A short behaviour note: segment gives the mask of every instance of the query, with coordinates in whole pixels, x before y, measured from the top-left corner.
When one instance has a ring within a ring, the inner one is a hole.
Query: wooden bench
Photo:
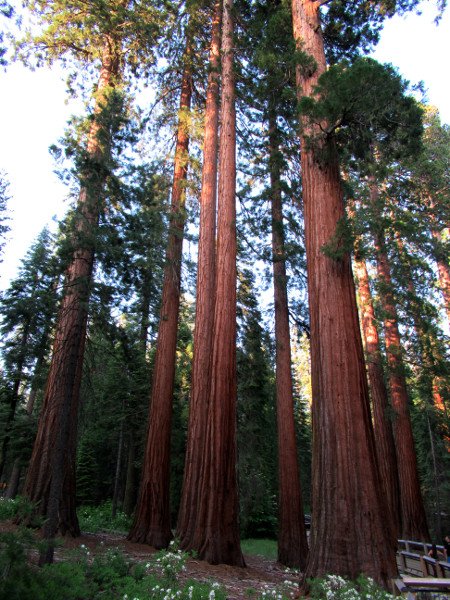
[[[415,577],[404,575],[401,581],[402,581],[407,591],[417,592],[422,591],[435,592],[450,591],[450,580],[445,578]]]

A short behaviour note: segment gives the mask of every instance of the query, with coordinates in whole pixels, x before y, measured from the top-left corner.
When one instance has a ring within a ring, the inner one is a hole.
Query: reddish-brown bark
[[[377,232],[376,237],[377,263],[377,273],[382,286],[381,301],[383,313],[385,339],[388,367],[388,377],[392,408],[394,412],[393,428],[395,440],[400,488],[401,527],[401,535],[403,539],[414,539],[427,541],[430,539],[419,481],[415,448],[408,405],[409,401],[403,364],[400,333],[399,335],[397,311],[392,291],[392,286],[390,270],[383,232]],[[372,188],[372,200],[376,200],[377,190]]]
[[[305,526],[303,505],[300,481],[295,430],[289,319],[282,202],[279,157],[279,145],[277,131],[276,118],[273,112],[269,117],[269,143],[271,190],[272,238],[275,321],[276,362],[276,400],[277,406],[279,511],[278,534],[278,562],[291,567],[299,567],[302,571],[305,566],[308,553],[308,546]]]
[[[187,444],[182,492],[178,518],[177,531],[181,547],[187,550],[195,548],[195,537],[199,503],[200,480],[205,442],[206,422],[211,380],[211,363],[215,289],[215,251],[217,172],[219,104],[220,60],[220,38],[222,14],[221,0],[217,0],[214,6],[209,62],[210,66],[206,98],[202,182],[201,192],[196,307],[194,339],[194,349]]]
[[[445,308],[449,325],[450,325],[450,271],[448,263],[448,259],[442,251],[442,235],[437,231],[433,229],[432,234],[435,241],[435,258],[438,269],[439,281],[439,286],[442,292],[444,300]]]
[[[245,564],[241,551],[238,523],[238,497],[236,467],[236,407],[237,393],[236,370],[236,226],[235,187],[236,169],[235,96],[234,89],[232,0],[225,0],[223,8],[222,47],[222,85],[221,128],[219,156],[218,212],[216,263],[216,294],[214,310],[214,318],[210,397],[206,427],[206,433],[195,534],[193,546],[199,557],[213,564],[223,563],[240,566]]]
[[[187,157],[189,141],[189,134],[186,124],[187,113],[190,109],[192,84],[189,44],[186,50],[186,66],[183,73],[172,191],[171,218],[162,295],[162,300],[151,395],[147,440],[140,486],[140,492],[133,525],[128,537],[131,541],[145,543],[158,548],[166,548],[172,537],[170,517],[170,453],[173,388],[175,372],[177,334],[180,298],[180,287],[183,237],[185,225],[185,188],[187,173]]]
[[[324,134],[318,125],[311,126],[303,119],[301,158],[311,332],[311,366],[313,405],[313,507],[309,557],[304,577],[314,577],[335,573],[354,578],[363,573],[386,585],[397,572],[394,537],[386,524],[385,516],[386,508],[377,466],[365,365],[349,254],[342,251],[338,259],[326,255],[322,248],[333,240],[339,221],[345,217],[337,157],[332,138]],[[321,3],[308,0],[292,0],[294,38],[298,49],[314,58],[315,65],[297,67],[297,85],[299,97],[311,95],[320,75],[326,68],[319,13]],[[309,137],[314,137],[314,144],[309,143]]]
[[[55,514],[49,519],[49,505],[51,501],[53,513],[57,513],[57,523],[53,522],[51,526],[55,531],[47,533],[50,538],[58,529],[63,535],[67,532],[74,536],[80,534],[75,505],[75,460],[79,396],[85,342],[90,286],[94,258],[95,240],[101,206],[101,193],[104,179],[103,170],[96,168],[107,155],[109,149],[101,140],[101,123],[94,118],[89,133],[87,151],[91,164],[81,176],[81,187],[78,202],[78,212],[73,240],[74,250],[65,274],[64,291],[56,326],[51,363],[36,437],[24,487],[24,494],[36,505],[38,514],[47,517],[48,522],[55,518]],[[113,51],[113,46],[108,39],[105,44],[97,92],[96,117],[106,107],[103,92],[115,85],[120,68],[118,54]]]
[[[379,469],[384,492],[390,512],[393,528],[398,538],[401,528],[400,511],[399,485],[395,445],[392,427],[391,407],[385,382],[380,349],[378,332],[366,263],[364,259],[356,258],[354,262],[358,285],[360,303],[361,321],[366,354],[366,360],[372,404],[374,430]]]

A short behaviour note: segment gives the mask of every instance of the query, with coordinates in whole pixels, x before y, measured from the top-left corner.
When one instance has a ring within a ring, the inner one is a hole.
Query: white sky
[[[0,73],[0,170],[6,171],[10,186],[9,208],[12,213],[11,230],[0,268],[0,288],[6,288],[10,278],[14,277],[21,260],[44,226],[51,223],[53,217],[62,218],[67,208],[67,189],[57,178],[48,148],[62,136],[69,115],[80,111],[74,103],[67,105],[63,76],[58,68],[29,71],[17,63]],[[378,61],[391,63],[398,68],[402,75],[413,83],[423,80],[428,91],[427,100],[439,108],[443,122],[450,123],[450,72],[449,68],[450,50],[450,9],[447,9],[439,26],[434,25],[435,9],[429,6],[433,2],[425,2],[422,16],[410,15],[401,18],[397,17],[386,23],[381,41],[374,55]]]

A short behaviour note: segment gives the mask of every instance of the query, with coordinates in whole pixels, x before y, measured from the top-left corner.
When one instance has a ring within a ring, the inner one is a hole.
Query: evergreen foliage
[[[328,67],[320,77],[312,95],[298,100],[294,74],[313,74],[319,66],[301,47],[294,49],[291,9],[285,1],[261,0],[255,3],[239,0],[235,8],[237,31],[234,43],[238,117],[238,230],[239,264],[237,365],[238,375],[237,423],[241,537],[274,538],[277,532],[277,454],[272,307],[263,294],[271,284],[270,203],[273,167],[277,167],[284,214],[284,248],[292,320],[296,321],[298,338],[293,355],[295,416],[302,488],[307,509],[315,503],[311,495],[311,398],[302,185],[299,166],[298,130],[303,134],[303,152],[311,152],[322,170],[329,166],[335,146],[340,154],[348,216],[341,218],[320,252],[340,270],[354,245],[373,273],[376,257],[372,238],[383,235],[392,269],[392,288],[373,280],[377,320],[383,321],[382,299],[390,292],[398,310],[404,362],[421,483],[429,522],[437,539],[450,525],[443,511],[450,501],[449,477],[450,409],[448,338],[444,322],[449,313],[448,265],[449,247],[450,131],[433,108],[418,103],[395,68],[361,56],[377,42],[384,19],[418,7],[418,0],[340,1],[319,2]],[[210,33],[211,2],[188,0],[183,3],[130,1],[27,0],[23,5],[34,24],[16,44],[17,56],[33,67],[62,61],[71,94],[84,97],[87,117],[71,119],[66,136],[51,149],[61,165],[60,175],[77,197],[80,187],[92,195],[96,216],[92,230],[80,225],[87,214],[74,205],[62,225],[58,241],[45,229],[25,257],[19,272],[0,299],[2,370],[0,376],[0,477],[11,476],[15,466],[26,467],[36,428],[36,409],[42,402],[63,271],[79,247],[95,253],[94,280],[82,302],[91,294],[81,393],[81,411],[77,455],[77,502],[82,506],[83,526],[109,519],[126,524],[134,508],[142,463],[168,234],[173,135],[177,122],[188,130],[191,142],[187,188],[188,253],[196,254],[199,187]],[[36,572],[25,567],[27,536],[3,538],[0,569],[5,568],[8,597],[53,597],[67,578],[73,582],[66,597],[100,597],[100,588],[110,594],[140,593],[142,579],[122,556],[101,557],[94,566],[69,564]],[[194,267],[186,260],[178,336],[171,447],[171,522],[175,528],[181,492],[188,423],[194,320]],[[7,242],[9,193],[6,173],[0,173],[0,256]],[[180,75],[187,65],[193,73],[192,110],[178,113]],[[109,84],[103,88],[94,79],[105,60],[114,62]],[[146,85],[151,85],[151,107],[137,108]],[[347,582],[338,582],[333,598],[352,592]],[[359,581],[360,595],[378,594],[367,581]],[[0,1],[0,17],[12,17],[13,8]],[[0,65],[5,64],[4,39],[0,31]],[[325,593],[324,582],[313,585],[313,595]],[[94,131],[96,153],[91,152]],[[446,1],[436,3],[442,12]],[[192,42],[186,53],[186,37]]]
[[[56,308],[59,296],[58,288],[61,266],[55,251],[55,241],[48,230],[44,229],[29,250],[23,260],[17,277],[11,281],[0,302],[2,318],[1,328],[2,340],[3,378],[5,385],[0,406],[2,455],[1,466],[3,471],[6,459],[10,461],[12,457],[20,457],[24,466],[29,458],[30,445],[34,434],[35,420],[29,418],[33,407],[27,408],[27,394],[41,390],[46,374],[51,331],[54,323]],[[11,444],[12,456],[7,458],[7,449]]]
[[[8,201],[10,200],[9,191],[9,183],[6,175],[4,172],[0,172],[0,261],[2,260],[2,256],[4,249],[6,241],[6,236],[10,228],[8,224],[9,219],[8,212]]]
[[[261,325],[261,315],[253,288],[255,279],[248,270],[241,274],[238,292],[239,319],[240,323],[239,333],[238,366],[238,445],[239,449],[238,464],[240,495],[240,515],[241,537],[270,537],[276,534],[277,459],[276,440],[276,423],[273,367],[269,358],[270,344],[267,334]]]

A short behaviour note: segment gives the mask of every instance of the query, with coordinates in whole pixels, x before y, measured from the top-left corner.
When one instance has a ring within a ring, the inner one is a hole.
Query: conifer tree
[[[52,62],[65,56],[79,60],[78,64],[99,64],[98,82],[92,98],[94,108],[78,170],[80,188],[71,237],[71,250],[68,254],[63,296],[56,328],[52,359],[38,431],[25,486],[25,493],[29,499],[38,504],[39,513],[46,516],[45,537],[51,540],[58,530],[78,535],[79,529],[75,508],[75,470],[76,428],[90,289],[99,217],[103,208],[103,190],[109,169],[112,149],[122,117],[122,95],[120,91],[126,65],[130,69],[145,71],[157,29],[156,9],[142,3],[131,3],[123,1],[105,6],[105,2],[53,2],[39,1],[26,3],[43,25],[42,34],[28,38],[28,47],[38,48],[37,56]],[[53,559],[53,545],[49,544],[47,554],[40,556],[43,563]]]
[[[8,224],[9,218],[7,212],[7,208],[8,200],[10,199],[9,194],[9,183],[6,175],[4,172],[0,172],[0,261],[2,260],[2,256],[5,244],[5,238],[10,228]]]
[[[236,130],[232,2],[228,0],[223,4],[223,21],[221,35],[221,72],[222,80],[219,159],[217,247],[215,257],[214,319],[213,323],[209,401],[207,407],[204,443],[200,440],[200,447],[202,451],[198,498],[194,508],[196,512],[195,533],[187,543],[198,552],[199,557],[213,564],[222,563],[244,566],[244,561],[240,547],[238,523],[238,497],[236,475],[236,398],[237,394],[236,371],[236,210],[235,201],[236,169]],[[198,278],[206,276],[206,285],[209,279],[207,270],[199,273]],[[213,235],[213,228],[208,235]],[[215,256],[210,254],[208,260]]]
[[[381,214],[377,211],[378,217],[378,224],[375,235],[375,241],[377,261],[377,271],[380,287],[387,358],[389,373],[389,386],[394,417],[393,426],[396,443],[397,461],[399,469],[401,517],[401,528],[402,539],[417,539],[429,541],[429,533],[420,488],[412,428],[408,406],[409,402],[402,356],[402,347],[398,324],[398,319],[392,287],[391,272],[382,225]],[[379,203],[378,190],[375,183],[371,190],[373,204]]]
[[[3,320],[1,329],[3,338],[3,347],[2,352],[5,371],[4,375],[8,381],[7,401],[8,407],[4,416],[0,460],[0,477],[4,476],[4,471],[11,439],[11,434],[17,410],[21,407],[23,394],[31,388],[31,393],[41,371],[48,350],[50,331],[53,326],[57,300],[58,262],[55,254],[54,241],[49,231],[44,229],[23,260],[18,275],[6,290],[0,304]]]
[[[391,420],[391,409],[384,375],[378,330],[366,262],[361,253],[357,251],[354,263],[358,287],[362,329],[365,347],[369,386],[371,395],[375,440],[381,479],[385,495],[388,501],[389,513],[396,536],[399,537],[401,530],[401,519],[399,499],[399,485],[396,452]]]
[[[242,538],[274,537],[277,529],[277,466],[276,417],[274,395],[273,367],[271,359],[272,344],[262,322],[262,314],[256,297],[255,276],[249,269],[243,269],[239,274],[239,282],[237,294],[238,336],[237,364],[238,380],[238,466],[240,501],[240,526]]]
[[[263,223],[268,220],[266,215],[256,215],[254,206],[258,200],[269,201],[272,242],[271,248],[272,276],[274,291],[277,416],[278,429],[278,561],[290,566],[304,567],[308,550],[304,520],[296,438],[296,431],[291,363],[289,312],[287,288],[287,260],[294,262],[295,248],[287,252],[286,227],[283,211],[283,198],[294,194],[287,182],[288,161],[293,159],[289,149],[295,134],[295,102],[293,50],[293,41],[288,34],[292,26],[289,12],[282,3],[268,1],[253,6],[246,23],[248,65],[245,71],[245,87],[241,84],[246,101],[243,111],[252,128],[252,136],[241,141],[247,153],[241,170],[247,175],[249,162],[255,164],[251,174],[252,178],[259,177],[266,187],[257,198],[252,198],[251,220],[260,237],[265,234]],[[261,127],[267,132],[261,143]],[[255,146],[260,154],[255,160]],[[255,193],[249,188],[248,195]],[[263,246],[261,257],[265,254]]]
[[[339,125],[323,113],[315,122],[302,117],[301,146],[302,177],[311,331],[311,357],[313,401],[313,514],[310,554],[304,577],[313,577],[332,572],[354,577],[363,572],[386,585],[396,571],[393,533],[386,530],[383,516],[386,510],[379,492],[381,485],[378,471],[370,411],[366,374],[348,246],[344,233],[345,215],[334,132]],[[335,52],[360,46],[365,33],[372,32],[376,39],[376,26],[386,13],[390,13],[398,7],[381,2],[368,3],[309,2],[305,0],[292,0],[294,38],[298,55],[296,77],[298,97],[303,106],[314,98],[319,77],[327,71],[325,43],[333,25],[338,29],[340,9],[345,17],[354,16],[355,37],[351,40],[341,38],[341,50],[338,44],[328,45],[329,57]],[[327,19],[324,39],[321,20],[321,6],[327,4]]]
[[[201,472],[206,441],[206,427],[211,379],[211,359],[215,290],[215,254],[217,173],[220,69],[221,28],[222,20],[222,1],[218,0],[214,4],[214,10],[211,21],[211,39],[209,55],[209,69],[206,95],[202,179],[200,203],[199,244],[198,252],[194,348],[187,442],[183,483],[177,527],[177,534],[182,548],[188,550],[199,549],[197,521],[199,516]]]
[[[284,235],[279,156],[279,145],[276,120],[276,114],[272,113],[269,117],[269,138],[271,193],[273,268],[275,317],[277,413],[278,433],[279,504],[278,560],[283,564],[304,569],[308,552],[297,454],[294,415],[294,403],[291,364],[289,313],[285,257]]]
[[[158,548],[167,547],[172,537],[170,513],[170,451],[172,404],[175,368],[178,317],[180,298],[182,247],[185,222],[185,194],[188,157],[189,133],[187,124],[192,94],[191,34],[187,33],[186,55],[181,86],[180,104],[172,190],[171,217],[162,295],[162,304],[161,309],[150,403],[149,424],[140,493],[134,525],[128,537],[133,541],[144,542]]]

